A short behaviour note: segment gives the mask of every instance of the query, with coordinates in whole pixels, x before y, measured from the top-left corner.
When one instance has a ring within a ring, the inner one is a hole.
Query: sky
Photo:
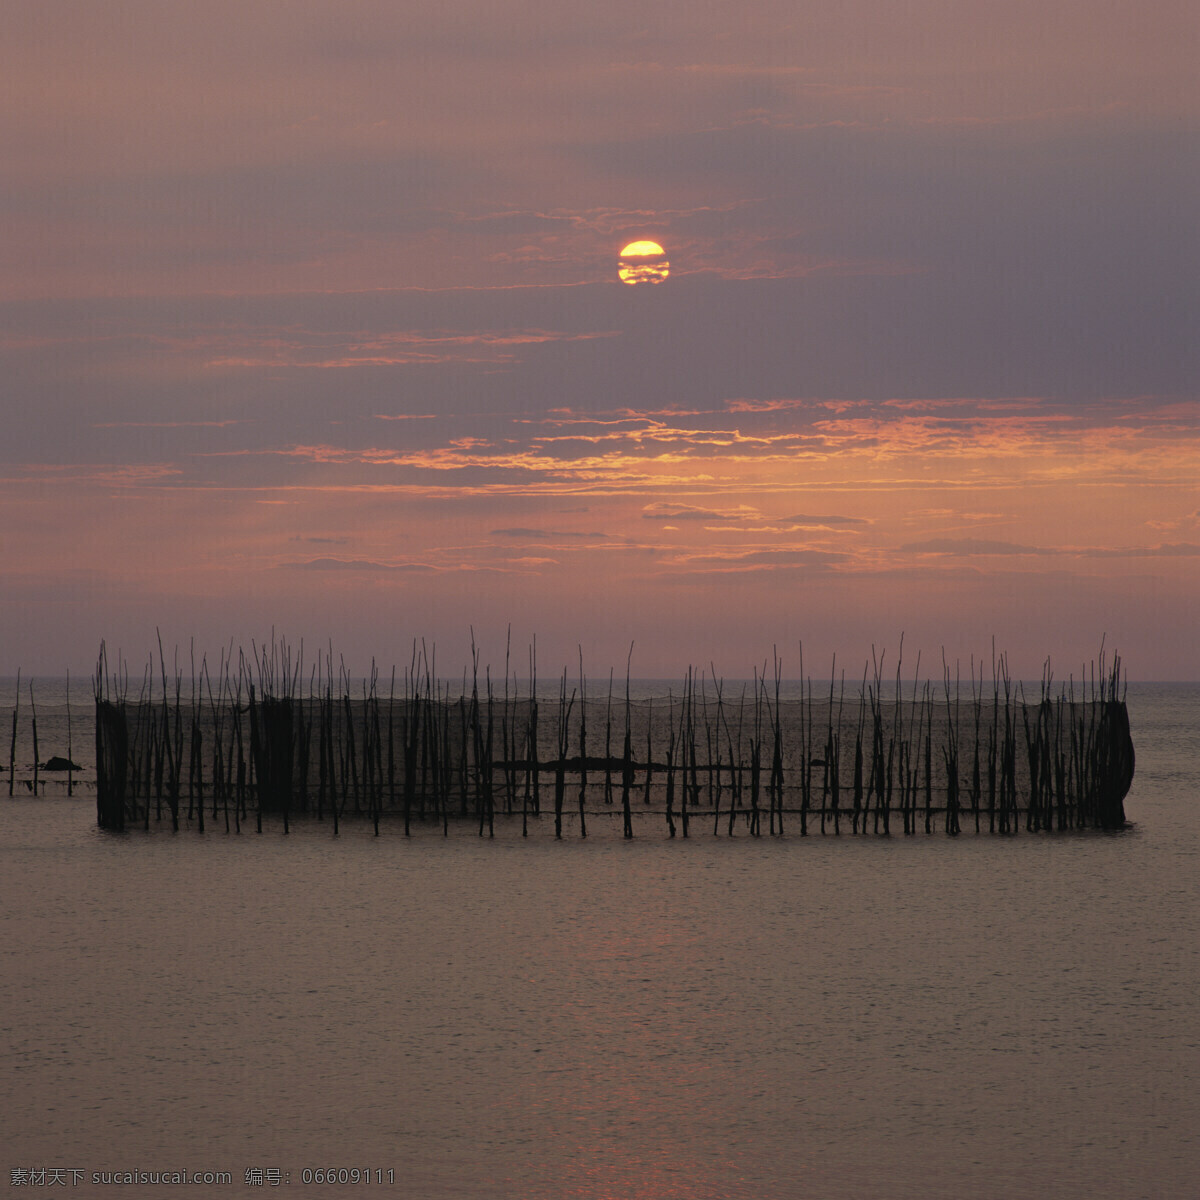
[[[350,665],[407,663],[414,638],[436,645],[448,671],[467,659],[472,629],[486,661],[524,660],[534,636],[544,674],[583,660],[598,675],[633,658],[634,675],[676,677],[692,664],[741,678],[779,649],[786,674],[829,673],[834,653],[853,678],[873,649],[967,664],[1006,650],[1016,675],[1077,674],[1107,640],[1134,679],[1200,678],[1200,398],[1197,394],[1200,14],[1191,0],[609,0],[337,0],[8,0],[0,33],[0,673],[86,671],[102,640],[138,665],[157,641],[205,653],[278,636],[335,649]],[[623,245],[656,240],[670,263],[666,281],[629,287],[616,274]]]

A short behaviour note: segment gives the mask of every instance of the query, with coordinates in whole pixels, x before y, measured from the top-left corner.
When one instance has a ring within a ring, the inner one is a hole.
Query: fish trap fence
[[[161,823],[232,830],[311,817],[337,825],[346,818],[402,822],[406,835],[415,823],[474,822],[482,834],[493,834],[497,817],[519,818],[523,834],[550,819],[559,838],[568,816],[586,837],[588,815],[620,812],[627,838],[647,815],[661,821],[669,835],[890,834],[1120,829],[1135,762],[1128,715],[1116,669],[1081,698],[1069,687],[1052,694],[1046,680],[1034,701],[997,676],[993,689],[866,683],[851,695],[832,687],[819,697],[801,684],[799,697],[784,696],[778,678],[732,687],[690,674],[676,691],[637,701],[610,689],[598,699],[562,678],[557,694],[467,682],[460,691],[412,672],[383,690],[374,675],[356,697],[349,686],[310,690],[223,683],[205,699],[184,700],[181,679],[158,700],[108,695],[98,683],[95,703],[98,824],[115,830]]]

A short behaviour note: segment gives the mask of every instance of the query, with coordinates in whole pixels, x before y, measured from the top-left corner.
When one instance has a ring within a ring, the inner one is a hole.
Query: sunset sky
[[[1193,0],[737,0],[541,0],[104,0],[9,0],[0,29],[0,397],[0,672],[87,670],[102,637],[137,662],[156,640],[210,650],[280,633],[344,653],[349,664],[407,662],[412,637],[435,641],[448,668],[464,661],[472,625],[489,661],[502,664],[507,626],[522,659],[533,634],[548,673],[577,658],[604,675],[635,643],[634,674],[677,676],[691,663],[742,676],[778,646],[788,671],[826,672],[833,651],[856,673],[873,645],[963,660],[1007,648],[1018,674],[1075,673],[1107,634],[1135,679],[1200,677],[1200,399],[1197,395],[1200,18]],[[666,282],[628,287],[616,277],[620,248],[639,238],[661,243],[671,264]]]

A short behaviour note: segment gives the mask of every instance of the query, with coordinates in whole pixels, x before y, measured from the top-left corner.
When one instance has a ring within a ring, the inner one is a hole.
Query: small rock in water
[[[40,766],[40,769],[44,771],[78,771],[82,769],[79,765],[74,763],[67,758],[59,756],[53,756]]]

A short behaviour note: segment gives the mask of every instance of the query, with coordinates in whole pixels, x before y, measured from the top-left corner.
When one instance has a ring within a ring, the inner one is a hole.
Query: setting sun
[[[663,247],[654,241],[646,240],[637,240],[626,245],[621,251],[618,266],[618,275],[624,283],[632,285],[647,283],[653,284],[663,282],[669,276],[669,265]]]

